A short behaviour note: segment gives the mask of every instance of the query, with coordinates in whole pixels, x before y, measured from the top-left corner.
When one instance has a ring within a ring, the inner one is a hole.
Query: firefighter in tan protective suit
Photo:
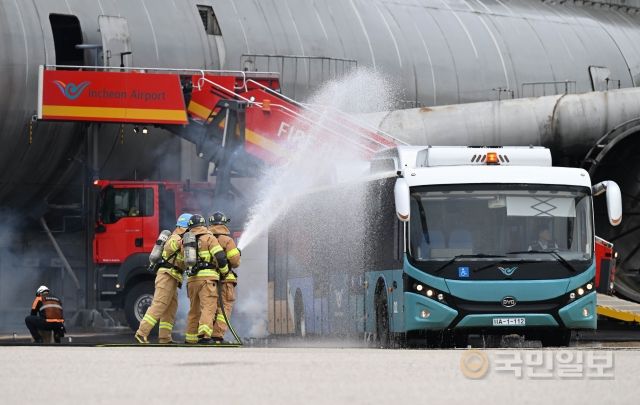
[[[182,284],[185,267],[181,241],[184,234],[187,230],[188,222],[192,215],[184,212],[178,219],[175,230],[166,241],[162,253],[162,260],[157,264],[158,269],[155,281],[155,289],[152,303],[146,312],[135,335],[137,341],[144,344],[148,343],[148,336],[155,325],[159,322],[159,343],[173,343],[172,333],[178,306],[178,290]]]
[[[189,237],[185,236],[183,242],[186,262],[196,261],[190,271],[187,286],[187,291],[190,302],[190,308],[187,319],[187,327],[185,335],[186,343],[196,343],[205,344],[212,343],[213,322],[217,307],[218,294],[217,289],[217,283],[221,277],[226,277],[229,271],[226,256],[216,237],[207,229],[205,219],[199,215],[193,215],[189,221]]]
[[[233,307],[236,300],[236,295],[237,275],[233,270],[239,267],[241,259],[241,254],[234,241],[230,236],[230,232],[226,225],[230,221],[223,212],[216,212],[209,217],[209,229],[218,240],[226,255],[230,269],[226,277],[221,277],[221,297],[224,315],[221,308],[217,309],[212,338],[215,343],[221,343],[228,328],[227,322],[225,318],[230,318]]]

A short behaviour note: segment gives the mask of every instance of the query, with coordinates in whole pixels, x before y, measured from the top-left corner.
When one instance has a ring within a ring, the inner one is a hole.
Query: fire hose
[[[225,309],[223,304],[222,293],[222,282],[217,282],[218,298],[218,305],[221,310],[224,320],[236,341],[237,344],[241,346],[243,345],[241,338],[237,334],[229,320],[226,314]]]

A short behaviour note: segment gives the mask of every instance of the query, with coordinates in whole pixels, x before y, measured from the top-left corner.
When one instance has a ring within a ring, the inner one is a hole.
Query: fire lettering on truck
[[[277,137],[291,138],[297,137],[306,136],[306,132],[293,125],[289,124],[285,122],[281,122],[277,133]]]

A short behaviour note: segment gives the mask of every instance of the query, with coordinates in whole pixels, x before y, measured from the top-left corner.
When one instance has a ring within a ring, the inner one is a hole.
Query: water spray
[[[317,123],[303,136],[291,137],[285,141],[283,146],[288,152],[288,158],[282,165],[270,167],[261,180],[261,189],[258,195],[262,196],[250,211],[248,221],[238,242],[238,248],[242,250],[252,243],[258,236],[266,232],[270,226],[304,195],[318,191],[320,187],[352,181],[366,181],[369,174],[369,163],[357,150],[346,148],[344,139],[337,139],[327,136],[326,129],[335,117],[336,112],[353,114],[389,110],[393,103],[391,86],[388,80],[378,73],[362,69],[355,71],[341,79],[328,82],[312,97],[308,104],[314,106],[314,111],[303,118],[306,122],[311,121]]]

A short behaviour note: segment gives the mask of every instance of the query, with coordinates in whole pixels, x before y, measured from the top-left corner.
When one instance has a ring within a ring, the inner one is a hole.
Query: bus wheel
[[[129,327],[134,331],[136,331],[153,299],[154,287],[154,281],[144,281],[135,285],[127,294],[125,298],[125,303],[124,310]]]
[[[468,344],[468,334],[464,332],[460,331],[452,331],[451,333],[450,340],[452,349],[453,348],[467,348]]]
[[[376,295],[375,305],[376,321],[376,342],[379,348],[389,348],[391,345],[391,339],[389,327],[389,323],[387,299],[386,291],[384,289]]]
[[[306,333],[305,317],[303,300],[301,292],[299,288],[296,292],[294,300],[294,314],[295,336],[305,337]]]
[[[426,342],[425,347],[431,349],[437,349],[445,347],[444,342],[444,331],[436,330],[428,330],[426,333]]]
[[[541,338],[541,342],[544,347],[565,347],[569,346],[571,339],[571,330],[566,329],[561,329],[549,330],[542,333]]]

